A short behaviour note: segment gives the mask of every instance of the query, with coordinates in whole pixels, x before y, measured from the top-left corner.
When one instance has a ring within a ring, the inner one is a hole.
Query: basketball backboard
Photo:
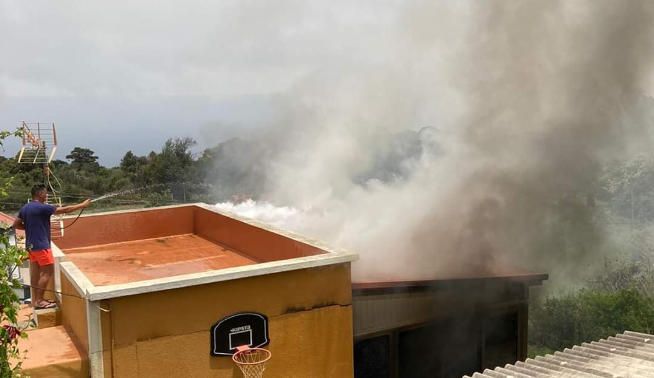
[[[257,348],[269,344],[267,317],[263,314],[251,312],[244,312],[231,315],[224,318],[211,327],[211,355],[216,356],[231,356],[237,352],[237,347],[245,345],[251,348]]]

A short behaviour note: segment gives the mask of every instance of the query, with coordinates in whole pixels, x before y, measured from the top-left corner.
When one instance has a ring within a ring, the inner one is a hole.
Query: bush
[[[15,246],[10,245],[6,231],[0,234],[0,323],[4,325],[0,329],[0,378],[20,376],[21,365],[20,356],[20,352],[18,348],[18,341],[19,337],[27,337],[26,333],[16,327],[20,301],[13,289],[22,289],[22,285],[20,281],[12,277],[12,273],[22,262],[26,255],[25,251]]]
[[[586,342],[606,337],[629,330],[647,333],[651,333],[654,328],[654,300],[635,288],[625,288],[613,291],[586,288],[556,297],[552,296],[546,298],[542,301],[534,300],[530,305],[529,334],[530,356],[554,350],[559,350]]]

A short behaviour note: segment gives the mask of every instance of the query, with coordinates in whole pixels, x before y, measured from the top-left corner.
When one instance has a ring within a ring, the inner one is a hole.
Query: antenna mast
[[[21,141],[21,148],[18,157],[18,163],[37,165],[42,165],[44,184],[50,192],[49,202],[62,207],[61,195],[60,197],[61,184],[54,174],[52,173],[49,165],[53,158],[57,149],[57,141],[56,128],[54,123],[43,123],[39,122],[33,123],[22,121],[19,127],[22,136]],[[55,239],[63,236],[63,216],[59,215],[51,217],[51,237]],[[51,178],[55,179],[54,183]]]

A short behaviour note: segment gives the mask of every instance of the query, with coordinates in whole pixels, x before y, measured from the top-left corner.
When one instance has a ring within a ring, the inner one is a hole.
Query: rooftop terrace
[[[55,255],[60,260],[62,269],[77,286],[79,291],[88,293],[91,300],[194,285],[350,261],[355,259],[356,255],[341,251],[335,251],[323,245],[286,232],[272,229],[268,226],[217,211],[213,206],[202,204],[184,205],[93,214],[80,217],[73,225],[74,218],[69,218],[64,221],[67,227],[63,237],[55,241]]]
[[[73,262],[84,273],[94,285],[106,285],[139,281],[207,271],[253,264],[257,264],[256,260],[218,243],[214,243],[195,234],[185,234],[149,239],[97,245],[87,247],[69,248],[65,250],[69,261]]]

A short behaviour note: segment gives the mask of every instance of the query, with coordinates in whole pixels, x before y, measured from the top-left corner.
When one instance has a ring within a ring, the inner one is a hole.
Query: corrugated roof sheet
[[[512,365],[507,365],[491,370],[487,369],[482,373],[474,373],[472,378],[504,378],[543,377],[654,377],[654,335],[628,331],[621,334],[601,340],[583,344],[544,356],[538,356],[534,359],[528,359],[523,362],[519,361]]]

